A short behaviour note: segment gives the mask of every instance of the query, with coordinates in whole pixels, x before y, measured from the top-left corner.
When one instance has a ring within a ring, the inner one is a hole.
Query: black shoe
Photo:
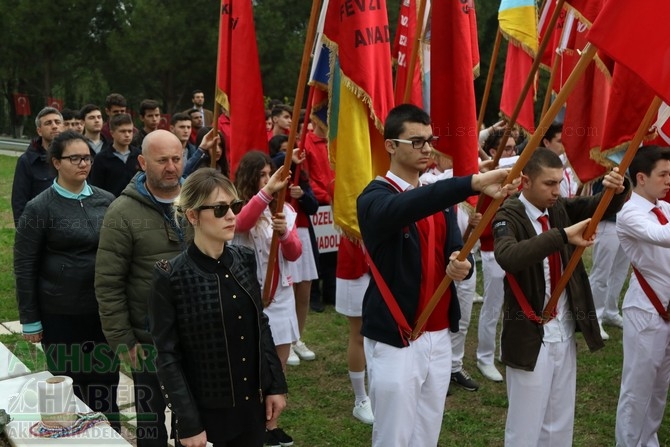
[[[320,313],[324,312],[325,311],[325,307],[322,301],[320,299],[318,300],[311,300],[310,303],[310,309],[315,312]]]
[[[265,447],[288,447],[293,445],[293,438],[288,435],[280,428],[276,428],[272,430],[266,430],[266,436]]]
[[[451,374],[451,380],[452,384],[455,384],[469,391],[475,391],[479,389],[479,384],[473,380],[469,374],[463,369],[461,371]]]

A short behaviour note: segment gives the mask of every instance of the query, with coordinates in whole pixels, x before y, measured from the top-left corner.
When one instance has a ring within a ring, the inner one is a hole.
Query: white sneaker
[[[292,366],[298,366],[300,363],[300,359],[296,353],[294,351],[293,346],[292,346],[289,352],[289,356],[287,360],[287,365]]]
[[[302,360],[310,361],[315,359],[316,357],[315,353],[308,348],[300,339],[292,347],[292,351]]]
[[[601,338],[604,340],[609,340],[610,338],[610,337],[604,329],[602,325],[603,324],[599,324]]]
[[[374,416],[372,411],[371,404],[369,398],[355,405],[352,413],[355,418],[364,423],[370,425],[374,423]]]
[[[488,379],[495,382],[502,382],[503,378],[501,374],[494,365],[490,364],[485,364],[479,361],[477,363],[477,367],[483,376]]]
[[[623,318],[618,314],[617,313],[614,317],[608,318],[603,318],[603,322],[602,320],[603,325],[605,325],[617,327],[623,329]]]
[[[473,303],[483,303],[483,297],[477,293],[476,292],[473,299]]]

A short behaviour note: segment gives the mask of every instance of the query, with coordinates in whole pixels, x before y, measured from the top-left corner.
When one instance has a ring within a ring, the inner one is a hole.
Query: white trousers
[[[439,331],[427,332],[404,348],[397,348],[365,337],[364,344],[369,380],[369,394],[375,419],[372,436],[372,447],[435,447],[438,441],[450,378],[451,358],[451,344],[449,329]]]
[[[621,386],[616,419],[616,446],[647,447],[659,446],[657,433],[663,419],[670,380],[670,323],[665,323],[659,315],[636,308],[626,308],[623,312],[624,327],[623,332],[623,347],[624,355]]]
[[[476,282],[477,274],[475,266],[471,277],[462,281],[455,281],[456,288],[461,312],[461,317],[459,323],[459,331],[456,333],[450,332],[452,348],[452,363],[451,372],[455,373],[461,371],[463,366],[463,360],[465,348],[465,340],[468,330],[471,318],[474,296],[476,292]]]
[[[589,279],[598,319],[602,324],[603,318],[611,319],[619,315],[618,303],[620,294],[628,273],[630,263],[621,246],[616,233],[616,222],[601,221],[598,225],[596,238],[593,246],[592,257],[593,261]]]
[[[507,390],[509,404],[505,432],[505,447],[571,447],[573,435],[576,383],[576,345],[574,337],[566,341],[542,344],[534,371],[525,371],[508,367],[506,369]]]
[[[484,292],[484,297],[479,317],[478,333],[477,360],[485,364],[493,365],[495,352],[496,343],[497,325],[499,321],[504,299],[504,280],[505,273],[495,260],[494,252],[490,251],[481,251],[482,268]]]

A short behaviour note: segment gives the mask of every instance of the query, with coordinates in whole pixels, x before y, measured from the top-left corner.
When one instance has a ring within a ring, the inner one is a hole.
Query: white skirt
[[[364,294],[368,286],[370,279],[370,275],[366,273],[358,279],[346,279],[336,278],[336,301],[335,310],[339,313],[351,317],[362,317],[362,306]]]
[[[290,262],[289,266],[292,278],[294,283],[299,283],[305,281],[309,281],[318,279],[318,273],[313,253],[312,246],[309,234],[309,229],[305,227],[297,227],[297,233],[302,245],[302,254],[296,261]]]
[[[275,345],[282,345],[297,342],[299,338],[299,332],[295,306],[295,298],[292,286],[283,286],[279,284],[275,295],[269,306],[264,309],[265,314],[269,317],[269,323]]]

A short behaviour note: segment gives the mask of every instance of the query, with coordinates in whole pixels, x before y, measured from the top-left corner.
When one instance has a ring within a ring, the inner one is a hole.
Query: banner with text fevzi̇
[[[331,51],[329,90],[330,95],[328,125],[329,154],[336,173],[334,187],[333,210],[335,224],[347,234],[353,237],[360,237],[356,212],[356,198],[374,176],[385,173],[389,164],[389,158],[384,148],[383,133],[383,123],[389,111],[394,105],[391,63],[390,38],[385,0],[331,0],[328,5],[324,27],[324,38]]]

